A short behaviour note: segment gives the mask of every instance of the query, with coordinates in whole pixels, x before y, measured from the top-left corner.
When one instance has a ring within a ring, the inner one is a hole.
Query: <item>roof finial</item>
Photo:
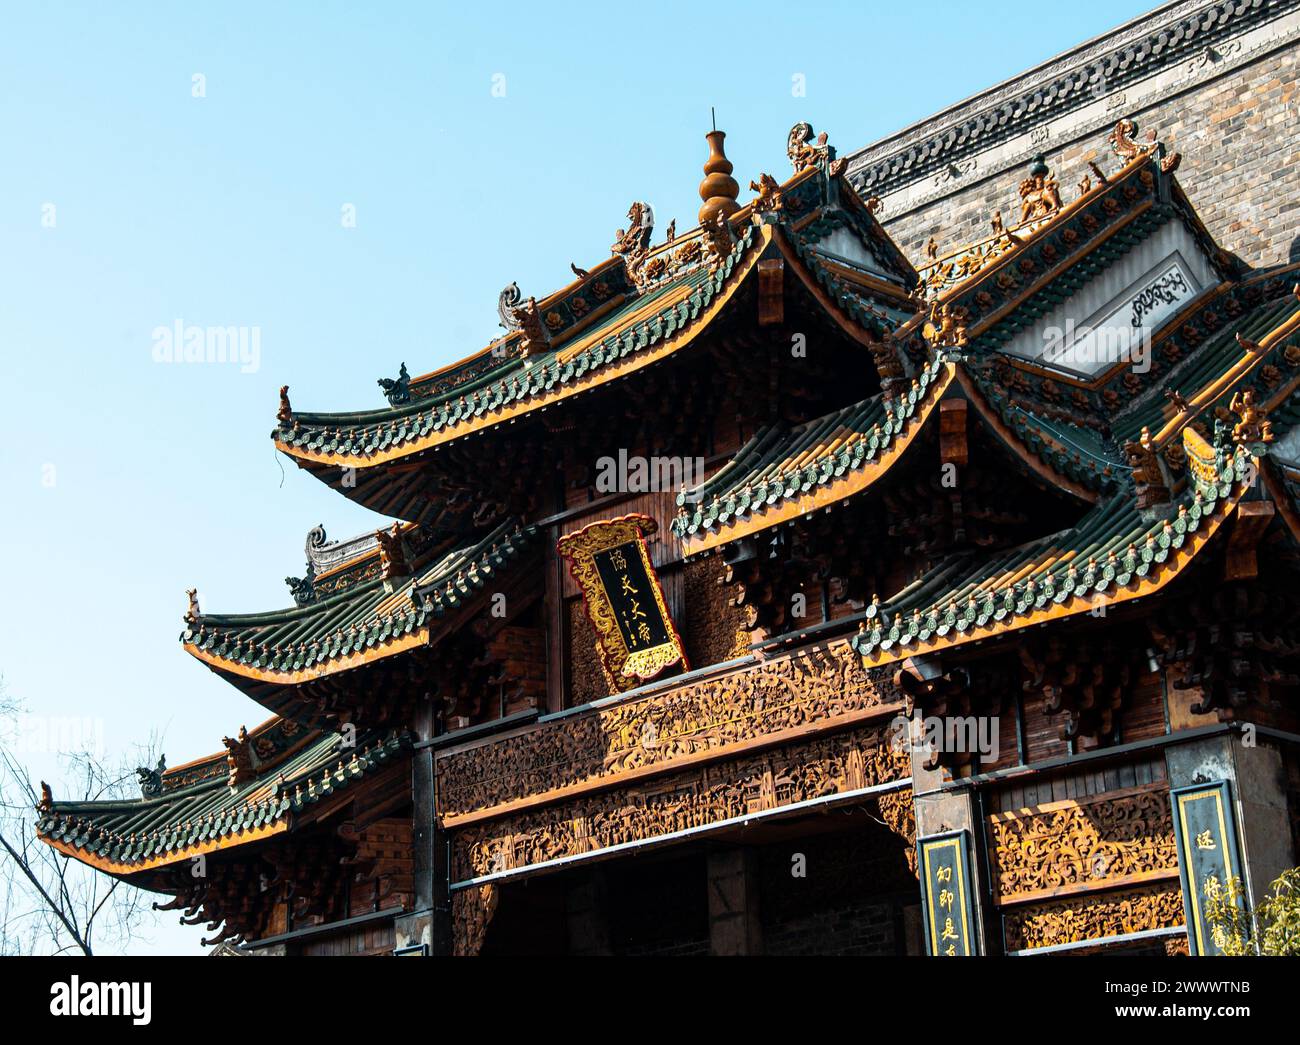
[[[710,150],[710,156],[704,167],[705,177],[700,184],[699,191],[703,203],[698,214],[700,225],[707,224],[719,214],[729,217],[740,209],[736,201],[739,194],[739,186],[736,180],[730,176],[734,165],[725,157],[724,146],[725,132],[716,130],[716,122],[714,129],[706,135]]]

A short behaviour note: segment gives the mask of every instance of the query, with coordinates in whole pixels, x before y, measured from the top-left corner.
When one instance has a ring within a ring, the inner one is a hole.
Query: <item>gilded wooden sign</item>
[[[684,650],[670,616],[643,538],[658,526],[653,519],[642,515],[630,515],[618,519],[595,522],[558,540],[556,549],[568,562],[572,575],[582,593],[586,610],[594,629],[601,662],[612,689],[618,692],[655,677],[677,662],[688,667]]]
[[[969,956],[979,953],[978,937],[974,921],[973,884],[970,872],[969,837],[965,830],[922,838],[918,844],[924,922],[927,951],[932,956]]]
[[[1225,888],[1231,878],[1242,878],[1238,857],[1234,814],[1229,783],[1225,780],[1176,789],[1171,794],[1190,950],[1191,955],[1216,955],[1222,953],[1213,938],[1211,927],[1205,922],[1206,885],[1212,881]]]

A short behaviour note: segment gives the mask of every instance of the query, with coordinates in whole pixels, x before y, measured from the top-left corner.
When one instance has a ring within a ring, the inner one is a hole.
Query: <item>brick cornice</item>
[[[1225,42],[1300,9],[1300,0],[1221,0],[1215,4],[1188,0],[1166,5],[1004,83],[848,156],[848,175],[855,188],[865,197],[895,193],[960,161],[1026,133],[1040,125],[1096,102],[1101,94],[1111,93],[1204,55],[1207,47]],[[1207,62],[1203,78],[1219,75],[1219,69]],[[965,187],[953,185],[954,193]]]

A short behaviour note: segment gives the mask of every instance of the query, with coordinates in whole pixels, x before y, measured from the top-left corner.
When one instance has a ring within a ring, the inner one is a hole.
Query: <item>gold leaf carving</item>
[[[1145,887],[1131,892],[1102,895],[1093,894],[1014,909],[1007,914],[1005,922],[1006,946],[1008,950],[1022,950],[1102,938],[1180,925],[1185,918],[1181,887],[1175,882]]]
[[[1167,790],[1162,786],[1107,793],[1076,802],[1053,803],[1045,807],[989,816],[989,836],[994,860],[993,880],[1002,903],[1046,891],[1104,885],[1109,880],[1162,872],[1177,874],[1177,857]]]
[[[881,817],[893,832],[903,839],[907,844],[905,854],[909,868],[914,875],[918,875],[916,843],[916,831],[914,798],[913,791],[909,788],[878,796],[877,803]]]
[[[491,883],[458,891],[452,895],[453,955],[458,956],[474,956],[480,952],[487,928],[496,909],[498,898],[497,888]]]
[[[495,742],[441,756],[437,762],[439,816],[461,815],[573,785],[599,781],[647,766],[671,763],[674,759],[717,751],[790,728],[799,727],[902,700],[886,669],[867,670],[844,643],[546,724],[504,742]]]
[[[636,787],[628,787],[493,820],[453,833],[453,875],[458,880],[511,870],[633,842],[643,842],[688,829],[714,825],[730,819],[906,778],[911,768],[908,753],[891,746],[888,728],[858,729],[661,778]]]

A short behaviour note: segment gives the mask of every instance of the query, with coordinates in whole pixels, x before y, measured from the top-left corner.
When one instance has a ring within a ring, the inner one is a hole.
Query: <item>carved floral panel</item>
[[[993,859],[993,877],[999,903],[1003,904],[1060,891],[1078,891],[1103,887],[1119,878],[1176,877],[1178,866],[1167,788],[1163,785],[1147,785],[1139,788],[1109,792],[1084,799],[1050,803],[1026,810],[996,814],[988,818],[989,843]]]
[[[1178,881],[1173,881],[1125,892],[1099,895],[1093,894],[1015,908],[1008,912],[1005,921],[1005,942],[1008,950],[1030,949],[1121,935],[1181,925],[1184,919],[1182,893]]]
[[[597,783],[647,766],[664,765],[685,757],[717,752],[787,730],[823,722],[831,726],[836,718],[902,701],[888,670],[866,670],[846,644],[840,644],[545,724],[525,733],[439,756],[437,766],[439,816],[451,818],[574,785]]]

